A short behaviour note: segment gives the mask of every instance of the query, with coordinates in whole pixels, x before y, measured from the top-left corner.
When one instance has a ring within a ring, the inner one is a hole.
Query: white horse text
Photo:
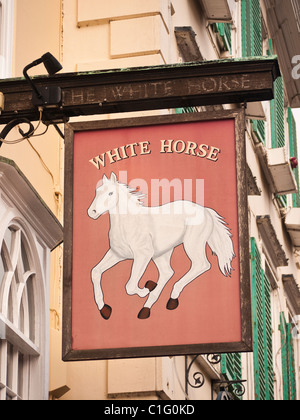
[[[160,154],[184,154],[209,160],[213,162],[217,162],[221,151],[219,148],[205,144],[199,144],[190,141],[176,140],[161,140]],[[108,165],[127,159],[139,156],[148,155],[152,153],[150,141],[143,141],[141,142],[128,144],[108,151],[92,158],[89,162],[99,170],[106,167]]]

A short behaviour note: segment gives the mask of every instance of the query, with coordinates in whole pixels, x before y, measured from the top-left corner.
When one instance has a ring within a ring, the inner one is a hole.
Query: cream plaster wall
[[[42,1],[36,0],[15,0],[15,20],[13,66],[13,77],[20,77],[25,66],[49,51],[60,60],[61,0]],[[16,145],[3,145],[1,149],[1,155],[9,158],[15,161],[56,216],[61,218],[61,207],[62,201],[60,196],[62,179],[62,142],[54,129],[50,127],[48,133],[42,137],[31,138],[32,147],[27,141]],[[47,74],[44,66],[40,65],[30,71],[30,75]],[[7,138],[13,140],[21,137],[16,127]],[[43,132],[45,128],[43,125],[37,133]],[[27,127],[23,126],[26,132]]]

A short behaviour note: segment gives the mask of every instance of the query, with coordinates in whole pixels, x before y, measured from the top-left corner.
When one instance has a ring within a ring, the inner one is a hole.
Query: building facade
[[[275,1],[263,0],[113,0],[106,2],[93,0],[0,0],[0,78],[20,77],[25,66],[49,50],[63,64],[63,72],[79,72],[233,58],[259,57],[278,55],[282,76],[275,81],[273,101],[247,103],[246,124],[249,235],[249,262],[251,273],[253,334],[253,353],[139,359],[63,363],[61,359],[62,325],[62,245],[51,253],[51,284],[45,298],[44,309],[49,315],[50,341],[43,344],[49,347],[49,398],[66,400],[85,399],[180,399],[203,400],[229,397],[226,393],[219,393],[227,380],[236,382],[229,390],[232,396],[246,400],[296,400],[300,398],[300,348],[299,344],[300,286],[300,221],[299,170],[292,167],[298,152],[297,132],[294,109],[300,107],[300,86],[297,67],[300,53],[300,5],[298,0]],[[0,153],[2,157],[14,160],[59,221],[63,219],[64,142],[51,126],[43,136],[16,144],[3,144]],[[13,351],[8,342],[1,339],[2,359],[0,358],[0,399],[41,398],[46,398],[31,391],[31,387],[38,388],[48,380],[48,368],[44,365],[37,371],[33,370],[27,392],[23,394],[4,392],[9,387],[1,378],[6,367],[12,367]],[[214,106],[134,113],[139,116],[175,113],[215,111],[237,107],[229,104]],[[9,232],[0,230],[1,259],[0,274],[3,278],[5,270],[7,242],[13,230],[8,226]],[[117,117],[127,117],[133,113],[95,116],[89,119],[109,119]],[[40,66],[31,71],[31,75],[42,74],[45,69]],[[15,127],[7,140],[18,139],[18,131]],[[0,305],[0,320],[10,318]],[[40,321],[43,328],[49,327],[43,316]],[[203,386],[193,388],[196,379]],[[88,119],[81,117],[75,121]]]

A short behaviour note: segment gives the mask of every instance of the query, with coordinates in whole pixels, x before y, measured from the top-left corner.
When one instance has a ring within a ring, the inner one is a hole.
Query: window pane
[[[8,249],[8,251],[10,251],[11,253],[12,249],[13,237],[14,231],[10,228],[6,230],[4,237],[5,242]]]
[[[9,321],[13,323],[14,322],[13,315],[13,310],[14,306],[13,303],[12,286],[10,289],[8,303],[8,312],[7,316]]]
[[[23,398],[24,380],[24,355],[20,353],[18,355],[18,395],[21,399]]]
[[[20,305],[19,322],[19,329],[24,335],[25,333],[25,320],[24,305],[24,301],[22,298],[21,307]]]
[[[24,245],[24,241],[22,238],[21,245],[21,255],[23,264],[24,272],[30,271],[30,266],[28,256],[26,250],[25,243]]]
[[[13,386],[13,367],[14,369],[13,362],[13,347],[9,342],[7,345],[7,385],[11,390]]]
[[[1,289],[1,285],[3,281],[5,272],[6,271],[4,265],[2,254],[2,251],[0,254],[0,287]]]
[[[28,279],[27,284],[27,291],[28,301],[29,321],[29,329],[30,329],[29,333],[29,337],[34,343],[35,341],[35,309],[34,288],[34,276],[32,276]]]

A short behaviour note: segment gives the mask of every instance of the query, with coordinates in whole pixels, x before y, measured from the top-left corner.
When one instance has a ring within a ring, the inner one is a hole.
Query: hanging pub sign
[[[65,361],[251,351],[252,345],[250,291],[246,168],[243,111],[224,111],[217,113],[200,113],[70,124],[66,126],[64,282],[63,357]]]

